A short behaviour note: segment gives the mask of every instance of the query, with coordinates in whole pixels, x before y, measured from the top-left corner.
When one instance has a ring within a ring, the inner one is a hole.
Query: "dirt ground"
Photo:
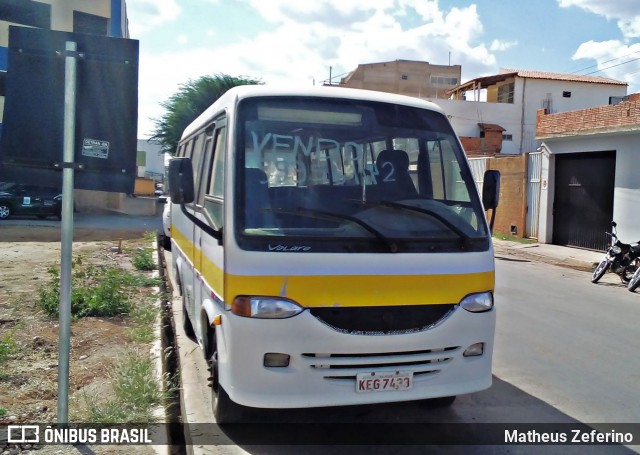
[[[22,226],[0,226],[0,341],[5,333],[10,333],[20,351],[10,359],[5,371],[0,364],[0,426],[24,423],[55,423],[57,407],[58,345],[58,322],[37,310],[38,289],[50,281],[49,267],[60,267],[60,229],[56,227]],[[106,385],[109,372],[125,351],[133,345],[128,336],[128,321],[120,318],[85,318],[72,323],[71,353],[70,360],[69,421],[74,422],[73,418],[83,407],[78,391],[95,393]],[[80,256],[89,261],[118,264],[125,268],[132,267],[125,251],[142,246],[149,246],[139,230],[76,229],[74,231],[73,258]],[[93,453],[155,453],[147,447],[131,446],[109,450],[105,447]],[[74,447],[43,447],[35,453],[79,453]],[[123,253],[113,251],[120,246]],[[148,351],[150,346],[142,346]],[[3,448],[0,442],[0,454]]]

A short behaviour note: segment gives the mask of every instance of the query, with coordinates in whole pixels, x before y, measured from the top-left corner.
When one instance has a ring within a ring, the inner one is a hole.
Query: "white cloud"
[[[488,65],[495,65],[495,59],[482,43],[474,44],[484,32],[475,4],[465,8],[452,8],[448,11],[440,11],[437,0],[353,0],[337,3],[333,0],[316,0],[312,2],[292,2],[288,0],[249,0],[252,6],[267,20],[274,24],[275,30],[261,35],[256,44],[260,46],[263,39],[274,46],[280,66],[290,68],[283,75],[291,77],[300,71],[302,65],[295,63],[308,60],[312,65],[304,70],[317,76],[317,63],[313,64],[316,59],[322,62],[321,75],[328,76],[330,65],[340,72],[349,72],[361,63],[406,59],[423,60],[438,64],[447,64],[450,51],[454,59],[452,63],[461,65],[472,72],[480,68],[486,72]]]
[[[462,65],[463,79],[496,71],[495,50],[482,43],[483,27],[475,5],[463,8],[440,9],[436,0],[353,0],[338,3],[332,0],[321,0],[293,2],[289,0],[246,0],[271,26],[262,28],[262,32],[250,39],[238,40],[227,46],[210,47],[211,40],[197,48],[174,51],[166,50],[159,54],[151,55],[145,52],[146,42],[141,40],[139,106],[141,121],[139,128],[142,135],[150,133],[153,124],[148,117],[159,119],[163,113],[159,103],[166,100],[177,91],[179,84],[204,75],[222,72],[235,76],[245,76],[259,79],[268,84],[306,85],[319,84],[332,74],[334,82],[361,63],[391,61],[399,59],[428,61],[437,65],[450,63]],[[158,14],[154,23],[168,17]],[[135,4],[142,0],[129,0]],[[502,43],[503,48],[511,43]]]
[[[176,20],[181,13],[181,9],[176,0],[127,0],[127,15],[129,19],[129,25],[131,37],[136,39],[149,30],[161,26],[166,23]]]
[[[489,50],[494,51],[503,51],[508,50],[508,49],[518,45],[518,41],[507,41],[493,40],[489,48]]]
[[[189,37],[185,34],[181,34],[176,37],[176,42],[179,44],[184,45],[188,43],[189,41]]]
[[[600,75],[629,83],[629,93],[637,92],[640,88],[640,43],[629,45],[617,40],[611,40],[602,42],[589,41],[580,45],[572,57],[573,60],[584,59],[592,59],[596,61],[595,67],[591,70],[584,73],[593,73],[596,75]]]
[[[567,8],[574,6],[604,17],[609,20],[617,20],[617,24],[623,34],[627,38],[633,38],[640,37],[640,3],[636,0],[611,0],[607,1],[597,0],[557,0],[560,7]]]

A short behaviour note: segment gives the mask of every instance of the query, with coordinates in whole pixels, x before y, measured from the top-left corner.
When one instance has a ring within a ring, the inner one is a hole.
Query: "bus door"
[[[222,229],[224,222],[223,210],[224,204],[224,174],[226,129],[223,122],[216,122],[215,126],[208,130],[204,149],[205,153],[200,181],[196,189],[197,193],[198,217],[207,225],[217,231]],[[223,248],[222,241],[215,238],[209,233],[195,225],[194,230],[194,243],[196,251],[195,262],[196,273],[195,306],[191,321],[199,321],[200,327],[195,329],[198,334],[204,337],[206,333],[205,327],[210,323],[201,305],[209,305],[210,310],[214,304],[223,302]]]

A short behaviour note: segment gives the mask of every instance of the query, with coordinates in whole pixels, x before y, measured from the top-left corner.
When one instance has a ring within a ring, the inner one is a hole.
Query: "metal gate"
[[[598,250],[606,250],[609,240],[604,231],[609,231],[613,213],[614,188],[615,180],[615,165],[616,155],[614,150],[607,152],[579,153],[556,156],[555,199],[553,210],[553,243],[559,245],[565,245]]]
[[[531,238],[538,238],[539,213],[540,201],[541,174],[542,156],[542,152],[533,152],[528,154],[528,174],[527,197],[526,223],[525,230],[525,236]]]
[[[468,160],[473,177],[480,195],[482,194],[483,186],[483,181],[484,175],[487,165],[487,157],[482,157],[480,158],[469,158]]]

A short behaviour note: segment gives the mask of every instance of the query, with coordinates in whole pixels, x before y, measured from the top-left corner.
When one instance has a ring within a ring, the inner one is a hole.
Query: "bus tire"
[[[242,410],[240,406],[231,400],[227,393],[218,381],[218,371],[217,350],[214,350],[210,363],[211,367],[212,408],[214,417],[217,424],[234,423],[242,420]]]
[[[187,311],[185,302],[183,296],[182,314],[183,312],[183,328],[184,332],[189,338],[193,338],[195,337],[195,333],[190,319]]]
[[[205,360],[205,361],[209,361],[213,356],[213,351],[215,344],[215,332],[213,328],[209,325],[208,320],[208,315],[204,310],[201,315],[201,328],[202,340],[203,344],[202,348]]]

